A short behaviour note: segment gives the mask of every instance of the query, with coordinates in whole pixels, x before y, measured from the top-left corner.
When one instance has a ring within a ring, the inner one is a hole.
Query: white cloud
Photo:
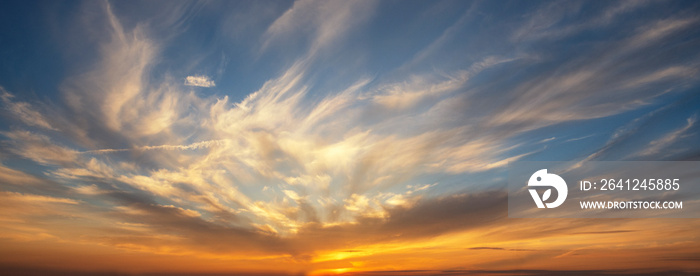
[[[301,199],[301,197],[295,192],[291,190],[283,190],[284,194],[293,200],[297,201]]]
[[[382,87],[372,97],[373,101],[387,108],[394,109],[406,109],[414,106],[430,97],[437,97],[454,91],[462,87],[474,76],[484,70],[502,63],[510,62],[517,59],[513,58],[508,58],[489,56],[478,62],[473,63],[467,70],[460,70],[451,75],[445,77],[447,79],[437,79],[435,75],[425,76],[413,76],[406,82],[390,84]]]
[[[15,200],[19,201],[35,203],[39,204],[44,203],[53,203],[74,204],[78,204],[78,202],[72,199],[47,196],[38,195],[32,194],[25,194],[21,193],[13,192],[0,191],[0,197],[2,197],[4,202],[5,201]]]
[[[36,126],[48,129],[55,130],[51,125],[47,119],[40,112],[36,111],[34,107],[28,103],[24,102],[19,102],[13,101],[14,96],[8,92],[0,85],[0,100],[4,103],[6,107],[13,115],[26,124],[32,126]]]
[[[1,134],[9,139],[9,145],[8,150],[15,154],[42,164],[61,165],[75,164],[78,160],[78,152],[69,148],[58,145],[47,136],[27,131],[17,130],[13,131],[0,133]]]
[[[119,149],[102,149],[86,151],[85,153],[103,153],[120,152],[124,152],[136,150],[156,150],[160,149],[165,150],[195,150],[204,148],[208,148],[213,146],[220,145],[227,142],[227,140],[211,140],[209,141],[203,141],[185,145],[167,145],[147,146]]]
[[[648,5],[652,1],[620,1],[618,2],[611,2],[612,4],[596,12],[595,16],[587,17],[582,21],[566,24],[562,24],[566,19],[571,19],[571,15],[579,12],[581,7],[579,3],[549,3],[545,5],[537,11],[527,17],[526,22],[522,22],[521,26],[512,34],[511,39],[515,41],[542,39],[557,39],[573,35],[584,31],[609,25],[622,16],[628,13],[635,11]]]
[[[145,77],[158,56],[160,48],[148,35],[144,25],[138,25],[131,29],[126,29],[112,12],[110,4],[106,2],[104,9],[109,25],[104,37],[100,38],[100,58],[92,70],[70,77],[60,86],[68,105],[75,117],[91,118],[89,123],[84,120],[67,119],[63,121],[74,126],[65,131],[81,132],[88,128],[94,128],[121,133],[134,142],[143,137],[159,134],[167,135],[168,130],[174,125],[181,125],[187,123],[187,107],[193,105],[194,97],[187,97],[185,92],[178,90],[179,85],[169,82],[154,84]],[[105,142],[103,138],[92,142],[98,145]]]
[[[310,41],[309,54],[312,54],[321,49],[328,46],[342,37],[349,30],[368,19],[369,15],[371,14],[375,4],[369,1],[329,1],[301,0],[295,2],[293,6],[271,24],[265,34],[265,40],[262,47],[263,50],[270,46],[270,44],[284,40],[296,36],[304,35],[308,36]]]
[[[208,87],[214,87],[216,83],[207,76],[199,75],[193,75],[195,76],[190,76],[186,77],[185,82],[184,84],[189,86]]]
[[[656,140],[650,142],[647,148],[643,151],[638,154],[641,156],[646,156],[655,154],[659,153],[662,149],[666,148],[674,143],[680,139],[684,137],[685,133],[695,124],[697,120],[696,116],[687,118],[687,124],[684,126],[671,132]]]

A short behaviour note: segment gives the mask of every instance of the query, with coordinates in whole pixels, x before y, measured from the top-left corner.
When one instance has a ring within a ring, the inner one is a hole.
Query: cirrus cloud
[[[216,83],[207,76],[201,75],[195,75],[193,76],[188,76],[185,78],[185,82],[184,84],[188,86],[207,87],[214,87]]]

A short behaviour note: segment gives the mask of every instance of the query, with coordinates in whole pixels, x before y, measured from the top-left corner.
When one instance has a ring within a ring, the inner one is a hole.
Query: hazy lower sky
[[[278,273],[325,274],[380,271],[398,274],[437,274],[453,270],[486,273],[515,270],[700,271],[700,219],[512,219],[507,217],[506,164],[515,161],[625,160],[700,160],[700,2],[686,1],[299,1],[3,1],[0,13],[0,270],[45,273],[60,271],[216,273]]]

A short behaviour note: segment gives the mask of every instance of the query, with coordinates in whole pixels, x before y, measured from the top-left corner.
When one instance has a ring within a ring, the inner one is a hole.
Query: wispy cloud
[[[473,64],[466,70],[462,70],[446,76],[437,76],[433,75],[421,76],[412,76],[408,82],[388,84],[382,87],[371,96],[373,101],[389,109],[404,109],[412,107],[431,98],[438,98],[448,93],[453,92],[464,87],[470,78],[491,67],[516,60],[516,58],[509,58],[490,56],[480,61]]]
[[[53,141],[48,136],[28,131],[20,130],[5,132],[0,134],[10,139],[5,141],[6,145],[10,145],[6,150],[35,162],[43,164],[56,165],[62,165],[71,166],[77,159],[78,152],[72,149],[58,145]]]
[[[597,134],[592,134],[584,136],[581,137],[571,138],[564,141],[565,142],[570,142],[586,139],[594,136]]]
[[[216,83],[207,76],[199,75],[195,75],[193,76],[189,76],[185,78],[185,82],[184,84],[188,86],[209,87],[214,87]]]
[[[0,85],[0,99],[4,104],[7,110],[8,110],[17,118],[22,122],[27,125],[32,126],[37,126],[43,128],[53,130],[57,130],[53,128],[45,116],[39,112],[30,104],[26,102],[18,102],[13,100],[14,96],[7,91]]]
[[[198,142],[186,145],[167,145],[149,146],[145,146],[127,149],[106,149],[90,150],[84,153],[99,153],[122,152],[136,150],[153,150],[157,149],[172,150],[189,150],[206,148],[217,145],[220,145],[226,142],[228,140],[212,140],[206,141]]]
[[[659,153],[663,149],[671,145],[681,139],[686,135],[688,130],[694,126],[697,120],[697,116],[693,116],[686,119],[687,124],[684,126],[671,132],[656,140],[651,141],[648,145],[647,148],[638,153],[639,156],[644,156],[653,155]]]
[[[523,40],[543,40],[560,39],[565,37],[574,35],[581,32],[588,31],[611,24],[627,13],[643,8],[650,5],[653,1],[621,1],[617,2],[612,2],[595,11],[595,15],[588,17],[581,21],[575,21],[568,24],[561,23],[576,17],[575,15],[581,12],[581,2],[563,4],[559,3],[544,3],[541,8],[529,15],[525,23],[513,33],[512,39],[520,41]]]
[[[339,39],[350,30],[368,19],[371,14],[373,9],[376,4],[371,2],[323,1],[307,0],[294,1],[294,5],[272,23],[264,34],[264,41],[261,50],[265,50],[274,43],[282,41],[293,41],[301,37],[305,38],[309,41],[308,54],[312,55],[323,48],[328,47]]]

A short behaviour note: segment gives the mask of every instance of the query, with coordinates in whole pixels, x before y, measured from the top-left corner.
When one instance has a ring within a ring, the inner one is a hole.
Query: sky
[[[629,161],[700,160],[700,2],[689,1],[298,1],[13,1],[0,3],[0,271],[38,275],[94,273],[128,274],[171,273],[177,274],[406,275],[535,273],[700,272],[700,219],[541,219],[507,218],[507,164],[516,161]]]

